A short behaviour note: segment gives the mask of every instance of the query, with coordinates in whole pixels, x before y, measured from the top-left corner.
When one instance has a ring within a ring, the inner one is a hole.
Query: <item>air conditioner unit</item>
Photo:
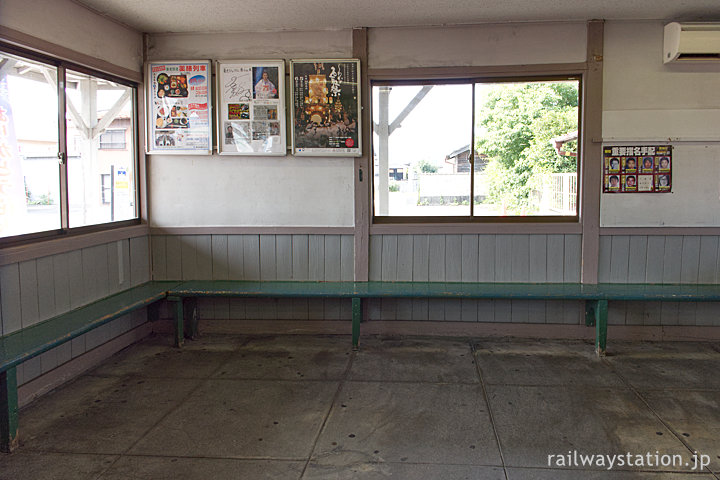
[[[663,59],[664,63],[679,61],[693,61],[697,62],[708,61],[720,61],[720,23],[682,23],[675,22],[667,24],[664,28],[664,42]]]

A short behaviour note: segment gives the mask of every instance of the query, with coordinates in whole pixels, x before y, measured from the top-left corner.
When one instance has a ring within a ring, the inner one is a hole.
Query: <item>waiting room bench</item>
[[[113,295],[0,338],[0,451],[8,452],[17,446],[18,410],[16,366],[121,316],[164,299],[174,304],[175,342],[177,346],[182,346],[186,323],[191,336],[196,333],[196,322],[186,322],[185,308],[184,304],[199,297],[248,297],[349,298],[352,302],[352,346],[358,348],[362,313],[362,301],[372,298],[498,299],[521,300],[580,300],[585,302],[585,325],[596,327],[595,344],[598,355],[603,355],[606,349],[608,300],[639,301],[720,301],[720,285],[599,284],[595,285],[540,283],[448,283],[426,282],[374,282],[204,281],[166,282],[152,281]]]
[[[370,298],[424,298],[447,299],[565,300],[579,300],[585,302],[585,321],[587,326],[596,326],[595,344],[597,355],[604,355],[607,341],[608,301],[720,301],[720,285],[661,284],[598,284],[594,285],[551,283],[493,283],[387,282],[340,282],[242,281],[188,281],[180,284],[168,292],[168,298],[176,301],[175,318],[177,327],[176,335],[183,331],[184,315],[182,299],[200,297],[295,297],[352,298],[352,341],[355,348],[359,345],[360,326],[362,319],[362,300]]]
[[[168,291],[179,282],[148,282],[73,310],[24,329],[0,337],[0,451],[9,452],[17,446],[18,436],[18,401],[16,367],[20,364],[124,315],[147,306],[166,297]]]

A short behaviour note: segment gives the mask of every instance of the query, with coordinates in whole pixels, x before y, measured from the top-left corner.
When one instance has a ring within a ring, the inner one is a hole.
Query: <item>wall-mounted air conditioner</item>
[[[674,22],[667,24],[664,28],[664,44],[663,57],[664,63],[679,61],[720,61],[720,23],[682,23]]]

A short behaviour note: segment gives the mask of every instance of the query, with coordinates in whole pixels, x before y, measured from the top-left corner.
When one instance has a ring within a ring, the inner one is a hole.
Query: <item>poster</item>
[[[148,135],[146,144],[148,153],[212,154],[211,124],[210,120],[211,70],[209,61],[173,61],[171,62],[150,62],[147,67]]]
[[[653,145],[651,146],[603,146],[603,193],[670,193],[672,188],[672,145]]]
[[[293,152],[297,155],[328,156],[361,156],[360,83],[360,60],[349,60],[291,60],[292,102],[292,136]]]
[[[283,61],[255,61],[222,61],[217,63],[218,121],[218,150],[220,154],[233,155],[285,155],[287,150],[285,111],[285,77]]]

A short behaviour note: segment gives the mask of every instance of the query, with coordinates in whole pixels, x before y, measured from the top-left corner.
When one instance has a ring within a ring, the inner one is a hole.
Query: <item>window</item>
[[[137,219],[135,127],[136,85],[121,79],[113,78],[8,46],[0,45],[0,171],[0,238],[16,237],[20,235],[50,235],[77,227]],[[115,173],[112,177],[97,182],[98,175],[106,175],[109,170]],[[64,115],[58,114],[61,104],[65,108]]]
[[[99,148],[102,150],[126,150],[126,130],[111,130],[107,129],[104,133],[100,134],[100,143]]]
[[[577,201],[579,92],[580,78],[565,76],[561,78],[491,81],[454,80],[445,82],[374,82],[372,86],[373,118],[374,211],[375,221],[428,221],[430,217],[437,221],[442,217],[455,221],[577,221]]]

